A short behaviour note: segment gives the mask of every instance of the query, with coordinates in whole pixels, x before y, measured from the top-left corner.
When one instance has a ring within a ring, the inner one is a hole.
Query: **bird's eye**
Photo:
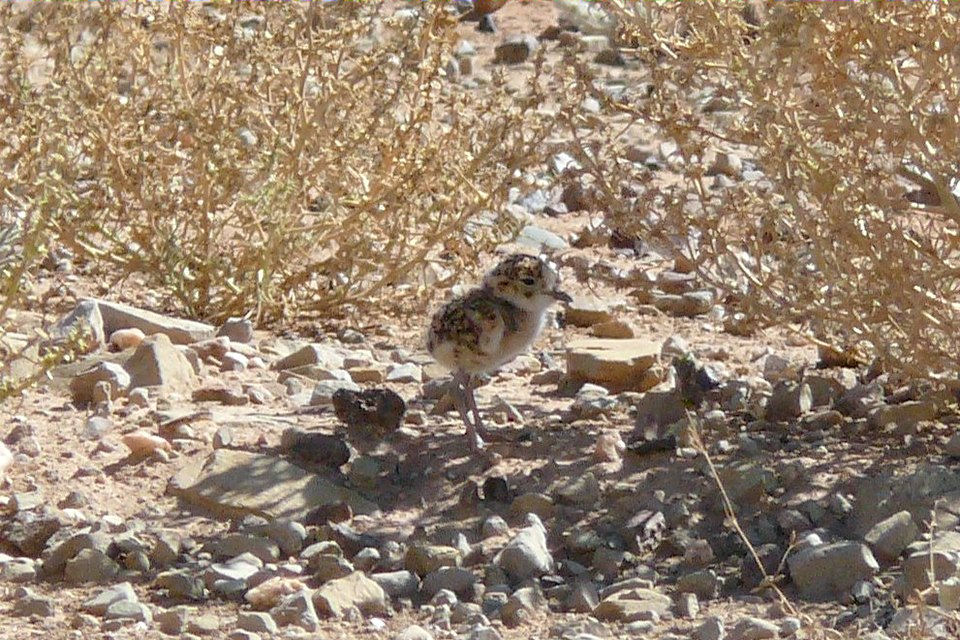
[[[531,286],[535,285],[536,282],[534,278],[530,277],[526,277],[521,280],[523,284],[527,286]]]

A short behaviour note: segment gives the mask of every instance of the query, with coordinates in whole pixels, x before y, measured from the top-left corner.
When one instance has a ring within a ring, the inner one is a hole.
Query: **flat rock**
[[[329,369],[344,369],[344,356],[330,346],[319,344],[309,344],[297,350],[273,364],[271,368],[281,371],[309,365],[317,365]]]
[[[132,587],[131,583],[125,582],[111,586],[83,602],[82,607],[83,610],[96,615],[103,615],[107,610],[109,606],[116,602],[122,601],[137,602],[138,598]]]
[[[660,344],[642,339],[617,340],[613,339],[586,338],[571,341],[566,354],[567,374],[573,381],[594,383],[606,387],[609,391],[617,392],[629,390],[645,391],[660,382],[660,376],[652,369],[659,359]]]
[[[594,296],[573,296],[572,302],[565,304],[565,318],[567,322],[575,326],[588,327],[602,323],[609,322],[614,319],[609,309],[609,305]]]
[[[280,458],[266,455],[234,450],[221,449],[213,452],[206,458],[187,465],[170,480],[168,491],[190,502],[211,510],[222,517],[233,517],[252,514],[270,519],[307,520],[307,516],[318,507],[346,504],[357,514],[379,515],[379,507],[355,492],[311,473]]]
[[[385,613],[387,609],[387,600],[385,592],[377,583],[358,571],[345,577],[328,582],[315,591],[313,595],[313,602],[317,611],[338,618],[342,616],[348,608],[355,607],[365,614]]]
[[[123,366],[130,375],[130,387],[160,386],[168,391],[187,392],[192,389],[196,382],[194,370],[186,356],[172,344],[171,340],[165,335],[156,335],[144,340]]]
[[[99,299],[94,300],[102,316],[104,332],[108,335],[120,329],[134,328],[139,329],[146,335],[157,334],[166,335],[174,344],[190,344],[215,337],[216,329],[211,325],[184,319],[169,317],[128,305]]]
[[[739,620],[731,631],[729,636],[730,640],[763,640],[777,638],[779,637],[779,627],[774,623],[754,617],[746,616]]]
[[[635,588],[616,593],[600,602],[592,614],[599,620],[629,622],[648,619],[651,614],[664,615],[671,609],[672,603],[670,597],[651,589]]]

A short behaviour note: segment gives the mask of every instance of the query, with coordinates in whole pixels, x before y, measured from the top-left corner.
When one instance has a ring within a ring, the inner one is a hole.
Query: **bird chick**
[[[433,317],[427,336],[427,349],[439,363],[453,372],[454,399],[466,429],[471,448],[479,449],[490,435],[484,427],[474,395],[477,376],[492,372],[513,359],[528,348],[542,331],[549,306],[558,301],[570,302],[570,296],[559,289],[559,275],[552,265],[536,256],[524,254],[515,254],[506,258],[485,275],[482,285],[447,303]]]

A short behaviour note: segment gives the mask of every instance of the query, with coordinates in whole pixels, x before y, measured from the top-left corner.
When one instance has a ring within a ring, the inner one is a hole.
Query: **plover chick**
[[[427,336],[427,349],[439,363],[453,372],[454,400],[466,428],[466,434],[473,449],[482,448],[484,439],[490,437],[483,425],[474,395],[474,388],[479,375],[492,372],[513,359],[529,347],[542,331],[549,306],[558,301],[570,301],[571,297],[559,289],[559,274],[549,263],[533,255],[515,254],[506,258],[484,276],[482,285],[447,303],[433,317]]]

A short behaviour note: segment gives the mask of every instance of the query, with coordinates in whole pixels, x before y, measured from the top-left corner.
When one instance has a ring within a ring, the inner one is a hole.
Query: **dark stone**
[[[304,522],[305,526],[322,526],[331,523],[339,523],[349,521],[354,516],[351,507],[342,501],[335,504],[325,505],[319,506],[311,511],[307,516]]]
[[[498,29],[492,16],[490,15],[482,15],[478,21],[476,29],[477,31],[487,33],[496,33]]]
[[[482,490],[483,500],[486,502],[491,502],[508,503],[512,501],[513,495],[506,478],[502,476],[493,476],[484,481]]]
[[[305,431],[295,428],[289,428],[284,431],[281,438],[281,448],[285,453],[299,461],[334,468],[338,468],[350,460],[350,450],[342,436]]]
[[[22,555],[35,558],[40,556],[50,538],[62,528],[63,524],[54,512],[46,509],[38,509],[19,512],[3,521],[0,527],[0,551],[6,546],[15,555]]]
[[[404,399],[393,391],[385,388],[375,388],[358,391],[353,391],[346,389],[340,389],[333,394],[332,400],[336,415],[349,429],[351,433],[359,431],[361,436],[383,438],[402,426],[406,408]]]

